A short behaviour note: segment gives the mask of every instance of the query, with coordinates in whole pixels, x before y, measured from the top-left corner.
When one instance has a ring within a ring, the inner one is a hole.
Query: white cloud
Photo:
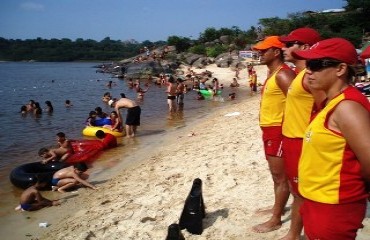
[[[43,11],[45,9],[44,5],[38,3],[30,2],[25,2],[20,5],[20,6],[23,10],[32,11]]]

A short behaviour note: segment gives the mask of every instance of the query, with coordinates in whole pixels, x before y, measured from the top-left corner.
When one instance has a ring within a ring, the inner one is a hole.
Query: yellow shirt
[[[266,80],[265,84],[262,90],[261,104],[260,111],[260,127],[277,126],[282,126],[283,115],[285,107],[285,103],[286,97],[283,92],[277,84],[276,81],[276,75],[282,67],[280,67],[270,78]]]
[[[305,69],[300,72],[292,82],[288,90],[285,107],[284,118],[283,123],[282,132],[285,137],[294,138],[303,138],[306,129],[310,122],[312,109],[314,105],[314,99],[311,93],[308,92],[303,86],[303,79],[305,75],[306,71]]]
[[[341,133],[333,131],[327,128],[327,120],[332,112],[339,103],[343,100],[349,99],[361,103],[370,113],[370,104],[366,98],[358,90],[353,87],[348,87],[346,90],[328,103],[325,107],[314,119],[307,128],[303,141],[302,154],[299,161],[298,178],[298,183],[299,191],[303,197],[317,202],[329,204],[338,204],[351,202],[366,198],[365,183],[362,177],[360,164],[356,156]]]

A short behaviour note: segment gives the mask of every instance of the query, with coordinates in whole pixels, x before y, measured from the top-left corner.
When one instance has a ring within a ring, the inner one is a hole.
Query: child
[[[90,111],[89,116],[86,120],[86,125],[89,126],[95,126],[95,122],[97,115],[98,114],[94,111]]]
[[[60,204],[58,200],[50,200],[43,197],[39,191],[41,189],[42,189],[47,186],[47,178],[41,175],[37,175],[37,182],[32,186],[28,188],[21,194],[20,201],[20,205],[15,208],[15,210],[29,211],[33,211],[38,210],[45,207],[51,206],[55,206]]]
[[[233,81],[230,85],[230,87],[239,87],[239,84],[236,78],[233,78]]]
[[[112,111],[110,115],[111,123],[111,125],[105,125],[102,127],[107,128],[111,130],[114,131],[122,132],[123,130],[122,122],[118,115],[119,114],[115,111]]]
[[[54,173],[52,181],[52,190],[54,191],[58,191],[62,193],[64,193],[66,189],[77,186],[77,185],[81,184],[92,189],[96,190],[97,188],[85,180],[88,178],[88,174],[85,174],[86,170],[88,169],[86,164],[84,163],[77,163],[72,166],[64,168]]]
[[[103,149],[112,148],[117,147],[117,140],[115,136],[109,133],[105,133],[104,131],[100,130],[98,130],[95,135],[97,138],[102,139],[102,143]]]
[[[54,149],[42,148],[39,150],[38,155],[44,159],[41,163],[45,164],[51,161],[59,161],[63,162],[64,161],[72,154],[73,154],[73,148],[69,140],[67,140],[64,133],[63,132],[59,132],[58,134],[57,132],[57,141],[59,148]]]

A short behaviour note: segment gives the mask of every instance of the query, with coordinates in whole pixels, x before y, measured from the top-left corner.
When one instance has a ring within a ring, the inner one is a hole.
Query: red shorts
[[[303,141],[303,139],[299,138],[291,138],[283,137],[282,146],[284,163],[286,175],[291,186],[291,190],[293,194],[295,194],[299,195],[298,186],[298,165],[301,153]]]
[[[311,240],[342,240],[355,239],[357,234],[357,230],[363,227],[362,222],[365,216],[366,210],[366,199],[365,199],[351,203],[343,204],[327,204],[315,202],[305,199],[301,207],[300,212],[302,217],[305,234]]]
[[[275,126],[271,127],[261,127],[262,131],[262,137],[264,145],[265,154],[266,158],[267,156],[282,157],[282,137],[283,139],[282,131],[282,127],[280,126]]]

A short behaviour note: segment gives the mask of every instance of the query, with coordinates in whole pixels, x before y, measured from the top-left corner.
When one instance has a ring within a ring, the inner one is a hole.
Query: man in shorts
[[[136,102],[130,99],[126,98],[125,94],[122,93],[121,96],[122,98],[118,100],[110,100],[108,103],[110,106],[115,108],[115,110],[118,114],[122,122],[122,117],[119,110],[122,108],[127,108],[127,114],[125,123],[126,125],[126,136],[127,138],[131,138],[135,136],[137,128],[140,124],[140,120],[141,110],[140,106],[138,106]]]
[[[282,48],[285,47],[283,43],[279,41],[278,36],[270,36],[253,46],[254,50],[259,52],[261,63],[266,65],[269,71],[268,75],[261,92],[260,122],[259,122],[262,132],[262,137],[264,146],[265,154],[274,184],[274,196],[275,198],[273,208],[266,212],[272,212],[272,217],[267,221],[253,227],[254,232],[263,233],[273,231],[280,228],[282,224],[281,218],[284,213],[285,206],[289,197],[289,189],[284,167],[284,162],[282,156],[282,125],[287,91],[296,74],[284,63]]]

